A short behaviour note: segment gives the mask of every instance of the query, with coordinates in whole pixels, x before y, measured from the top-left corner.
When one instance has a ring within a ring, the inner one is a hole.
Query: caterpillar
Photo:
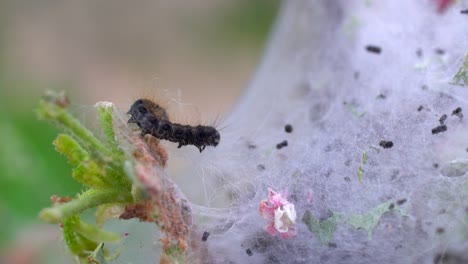
[[[199,149],[200,153],[208,146],[216,147],[219,143],[220,139],[220,133],[213,127],[200,125],[196,126],[184,125],[170,122],[167,112],[163,107],[148,99],[138,99],[133,104],[127,113],[131,116],[127,123],[136,123],[141,130],[141,136],[149,134],[159,139],[166,140],[172,142],[179,143],[178,148],[187,145],[193,145]]]

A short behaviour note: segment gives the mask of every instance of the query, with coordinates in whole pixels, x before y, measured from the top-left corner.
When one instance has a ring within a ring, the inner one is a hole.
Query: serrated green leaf
[[[312,213],[308,209],[303,216],[302,220],[306,225],[311,232],[315,234],[318,240],[323,244],[327,244],[332,240],[338,224],[340,222],[343,220],[342,214],[331,212],[331,216],[324,220],[320,220],[314,217]]]
[[[391,202],[386,202],[377,206],[364,214],[354,214],[349,217],[348,222],[351,225],[356,229],[363,229],[367,230],[369,239],[371,238],[373,230],[377,225],[382,215],[394,209],[390,209]]]

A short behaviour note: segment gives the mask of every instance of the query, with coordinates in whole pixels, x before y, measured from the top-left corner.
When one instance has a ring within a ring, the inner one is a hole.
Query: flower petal
[[[265,228],[265,229],[269,234],[273,236],[280,232],[281,238],[288,238],[293,237],[297,235],[296,225],[296,221],[297,215],[294,204],[291,203],[279,193],[277,193],[273,188],[268,188],[268,199],[262,200],[259,205],[259,210],[262,217],[271,220]]]
[[[270,222],[265,228],[265,229],[269,235],[270,234],[272,236],[276,235],[278,232],[276,228],[275,227],[273,222]]]
[[[269,191],[268,200],[270,202],[276,207],[283,205],[289,202],[284,198],[281,195],[271,188],[268,188]]]
[[[288,229],[288,232],[282,233],[280,233],[281,237],[285,239],[295,237],[297,234],[297,229],[295,227]]]
[[[259,210],[262,217],[268,219],[273,219],[275,209],[272,204],[271,204],[266,200],[262,200],[259,205]]]

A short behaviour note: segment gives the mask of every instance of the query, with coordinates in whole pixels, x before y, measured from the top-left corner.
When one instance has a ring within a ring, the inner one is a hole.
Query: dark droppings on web
[[[380,47],[373,45],[367,45],[366,48],[367,51],[371,53],[380,54],[382,50],[381,47]]]
[[[393,146],[393,142],[391,141],[387,141],[384,140],[380,141],[379,145],[385,149],[390,148],[394,147]]]
[[[423,90],[427,90],[428,88],[428,86],[426,85],[422,85],[421,88]]]
[[[423,55],[423,50],[420,48],[419,47],[416,51],[416,53],[417,57],[421,58]]]
[[[395,207],[396,206],[392,203],[391,203],[388,208],[389,210],[393,210]]]
[[[461,10],[460,13],[463,14],[468,14],[468,9],[464,9],[466,10]]]
[[[354,79],[357,80],[358,80],[360,76],[360,72],[359,71],[355,71],[354,74]]]
[[[293,129],[292,125],[288,124],[284,126],[286,127],[284,128],[286,133],[292,133]]]
[[[462,109],[463,108],[460,107],[456,108],[454,111],[453,109],[452,115],[454,115],[460,118],[461,120],[463,117]]]
[[[443,234],[445,231],[446,230],[442,227],[438,227],[437,229],[436,227],[436,233],[439,234]]]
[[[351,182],[351,179],[350,178],[346,176],[344,179],[346,182]]]
[[[397,200],[396,204],[397,202],[397,205],[404,205],[402,204],[406,203],[407,199],[404,198],[404,199]]]
[[[445,50],[440,48],[436,48],[435,50],[436,54],[440,55],[444,55],[445,54]]]
[[[448,115],[444,114],[440,117],[439,122],[442,126],[445,122],[447,118],[447,116]]]
[[[436,170],[439,166],[439,164],[438,163],[434,163],[433,166]]]
[[[258,170],[262,171],[266,169],[266,167],[262,164],[258,164],[257,167]]]
[[[375,98],[378,99],[386,99],[386,95],[382,93],[380,94]]]
[[[206,231],[205,230],[202,236],[202,241],[207,241],[208,237],[209,237],[210,233]]]
[[[253,253],[251,249],[246,249],[246,252],[249,257],[253,255]]]
[[[436,134],[447,131],[447,126],[445,125],[440,125],[432,129],[432,134]]]
[[[247,143],[247,148],[250,149],[256,149],[257,147],[258,146],[250,142]]]
[[[419,112],[425,108],[421,105],[417,108],[418,113]]]
[[[288,144],[287,140],[285,140],[281,142],[276,145],[276,148],[279,149],[283,148],[284,147],[288,146]]]

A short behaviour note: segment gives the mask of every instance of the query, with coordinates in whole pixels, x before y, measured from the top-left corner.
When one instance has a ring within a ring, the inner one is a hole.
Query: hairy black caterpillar
[[[131,117],[128,121],[128,123],[135,123],[140,127],[142,136],[149,134],[159,139],[166,140],[173,142],[179,143],[178,148],[187,145],[195,145],[202,153],[206,146],[217,146],[220,140],[220,134],[214,127],[198,125],[198,126],[183,125],[170,122],[166,110],[152,101],[147,99],[138,99],[133,104],[127,114],[131,115]]]

